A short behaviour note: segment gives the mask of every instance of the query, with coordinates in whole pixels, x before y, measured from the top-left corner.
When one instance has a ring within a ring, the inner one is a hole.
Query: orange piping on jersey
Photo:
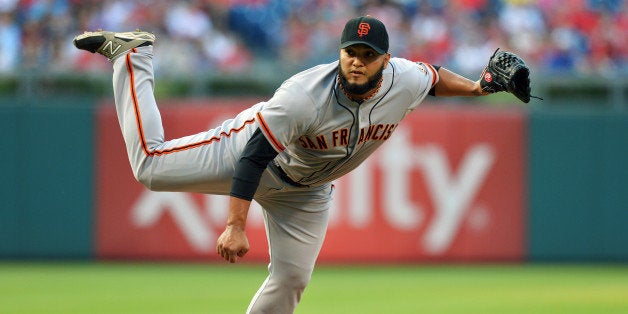
[[[434,69],[432,65],[427,63],[424,63],[432,73],[433,74],[432,83],[431,87],[435,87],[433,86],[439,81],[439,77],[438,72]]]
[[[276,138],[272,133],[270,129],[263,118],[260,112],[259,111],[256,115],[261,129],[265,134],[277,151],[281,152],[285,150],[285,148]]]
[[[202,146],[211,144],[211,143],[220,141],[222,137],[230,137],[232,134],[237,133],[244,129],[247,125],[255,122],[255,118],[244,121],[243,125],[237,128],[232,128],[227,132],[223,131],[219,135],[203,141],[187,144],[187,145],[170,148],[163,150],[156,150],[152,151],[149,149],[145,139],[139,107],[139,103],[136,92],[135,85],[135,77],[129,53],[126,56],[126,63],[130,78],[130,90],[132,98],[141,145],[144,153],[148,156],[157,156],[169,154],[187,150]],[[131,52],[138,52],[135,48]]]

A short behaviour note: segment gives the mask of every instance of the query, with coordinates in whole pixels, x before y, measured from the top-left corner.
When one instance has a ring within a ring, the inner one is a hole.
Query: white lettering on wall
[[[460,227],[466,213],[471,208],[472,202],[484,180],[494,160],[494,155],[490,147],[485,144],[477,144],[469,149],[458,168],[457,174],[448,166],[447,158],[444,151],[439,147],[431,145],[425,147],[417,152],[416,157],[420,164],[425,177],[431,198],[434,205],[435,215],[427,229],[422,241],[426,250],[430,253],[437,254],[446,250],[452,242]]]
[[[417,203],[412,203],[410,199],[412,187],[410,173],[415,166],[414,159],[415,153],[413,147],[407,144],[411,142],[408,134],[404,129],[398,128],[394,136],[389,139],[387,145],[382,151],[379,165],[382,169],[383,183],[384,215],[390,224],[399,229],[408,230],[416,228],[423,220],[423,211]]]
[[[201,212],[192,199],[190,195],[184,193],[170,192],[153,192],[145,190],[140,197],[131,210],[132,220],[135,226],[147,228],[157,223],[161,216],[169,213],[177,227],[179,228],[192,247],[199,252],[207,252],[213,249],[215,246],[216,235],[208,228],[206,219],[203,219]]]
[[[474,204],[473,203],[495,160],[495,152],[489,144],[477,143],[469,147],[458,165],[452,166],[444,149],[435,144],[412,146],[408,130],[399,127],[379,154],[368,160],[344,178],[338,180],[330,216],[330,228],[342,222],[355,229],[365,229],[374,223],[375,211],[380,208],[386,223],[398,230],[426,229],[419,240],[419,248],[429,254],[436,255],[444,253],[451,245]],[[215,242],[226,221],[228,212],[228,196],[204,195],[199,206],[190,193],[154,192],[145,190],[131,209],[132,221],[138,228],[150,228],[164,215],[169,214],[194,250],[202,253],[214,251]],[[429,200],[412,200],[413,177],[420,173],[427,189]],[[254,201],[246,225],[253,227],[263,227],[263,214],[260,205]],[[376,167],[380,168],[382,181],[379,189],[375,190],[374,173]],[[431,204],[433,213],[428,220],[425,204]],[[381,204],[374,203],[376,193],[380,193]],[[487,225],[476,222],[476,226]],[[490,211],[484,208],[485,215]],[[484,216],[482,222],[489,219]]]

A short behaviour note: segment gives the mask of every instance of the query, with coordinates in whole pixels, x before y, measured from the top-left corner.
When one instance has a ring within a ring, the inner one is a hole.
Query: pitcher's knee
[[[305,289],[309,283],[311,278],[311,274],[305,270],[303,273],[292,272],[288,273],[277,274],[273,279],[276,280],[278,285],[282,286],[289,290],[291,290],[295,293],[297,293],[299,298],[301,294]]]
[[[253,299],[246,314],[264,314],[268,313],[277,314],[284,314],[293,313],[297,305],[300,301],[303,293],[311,278],[311,271],[304,269],[293,268],[289,266],[285,268],[274,268],[264,285],[260,289],[257,296]]]
[[[144,167],[139,167],[133,171],[135,179],[140,183],[150,190],[153,190],[152,185],[153,180],[152,173],[152,172],[148,170]]]

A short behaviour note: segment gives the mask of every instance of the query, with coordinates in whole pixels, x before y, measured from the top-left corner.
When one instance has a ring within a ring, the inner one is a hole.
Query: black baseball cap
[[[340,48],[343,49],[352,45],[359,44],[364,44],[369,46],[380,54],[384,54],[388,52],[389,44],[388,34],[384,25],[381,21],[369,15],[351,19],[346,24],[342,34]]]

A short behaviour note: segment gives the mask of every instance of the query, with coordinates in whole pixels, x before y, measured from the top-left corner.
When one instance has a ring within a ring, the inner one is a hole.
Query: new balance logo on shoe
[[[107,50],[108,48],[108,52],[106,52],[110,55],[114,55],[121,47],[121,45],[117,45],[117,46],[114,50],[113,45],[113,41],[109,41],[102,49],[103,50]]]

